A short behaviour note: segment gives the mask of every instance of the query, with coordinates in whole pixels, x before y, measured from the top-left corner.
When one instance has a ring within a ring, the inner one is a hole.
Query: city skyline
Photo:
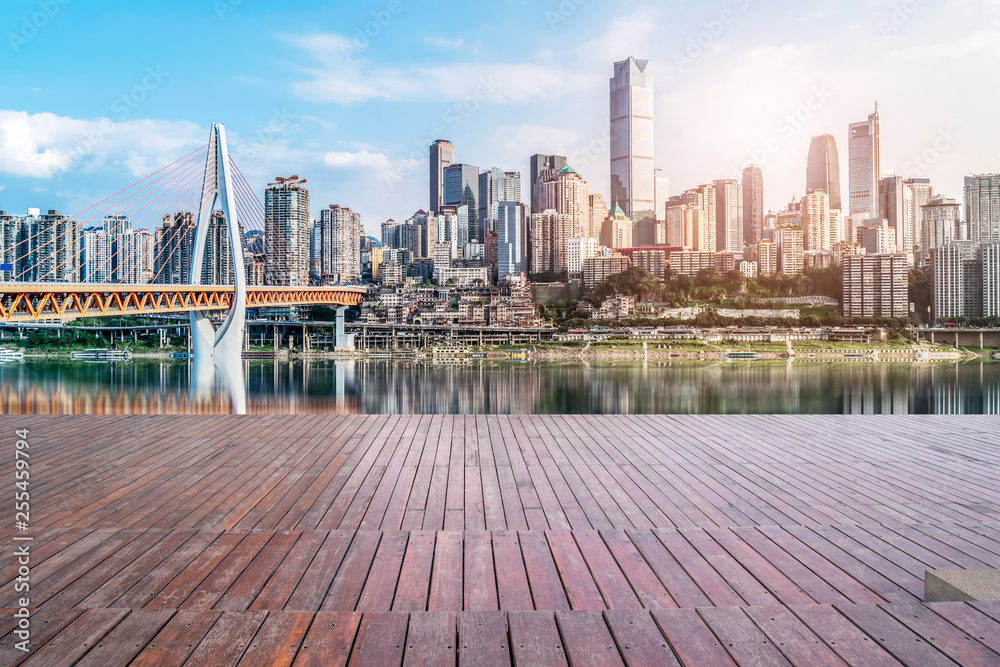
[[[951,82],[966,75],[958,64],[972,58],[996,68],[991,36],[1000,32],[1000,8],[957,2],[942,8],[921,5],[915,13],[893,17],[892,7],[824,5],[806,14],[736,2],[716,8],[576,5],[565,17],[558,8],[515,8],[490,23],[491,30],[516,23],[526,28],[515,44],[501,44],[474,29],[455,32],[445,7],[419,14],[400,4],[381,12],[342,5],[324,8],[308,3],[280,14],[239,2],[219,3],[226,11],[180,1],[163,27],[178,29],[178,42],[169,50],[126,38],[138,65],[110,65],[105,56],[84,49],[64,71],[55,69],[61,50],[77,46],[80,32],[111,36],[100,22],[116,3],[83,12],[67,4],[25,43],[8,44],[3,60],[18,66],[3,86],[8,109],[0,112],[0,198],[8,211],[37,206],[72,212],[159,165],[184,147],[200,145],[208,117],[223,115],[232,129],[234,156],[258,193],[273,174],[301,172],[314,183],[314,218],[322,207],[335,202],[359,212],[370,235],[387,217],[402,218],[426,206],[427,146],[438,137],[452,140],[460,162],[527,173],[531,153],[564,154],[597,192],[610,195],[607,73],[611,64],[633,55],[646,60],[656,80],[655,160],[674,193],[721,178],[736,178],[750,157],[764,157],[765,209],[778,209],[789,197],[805,195],[802,176],[811,136],[830,133],[845,151],[848,123],[864,116],[878,98],[883,129],[883,164],[905,177],[929,177],[943,194],[959,197],[964,174],[995,172],[987,151],[994,131],[985,115],[991,92],[967,75],[970,103],[960,108],[930,95],[919,116],[908,113],[920,84],[946,73]],[[205,83],[183,45],[210,34],[216,42],[206,57],[237,47],[232,31],[253,34],[264,46],[248,62],[227,64],[203,109],[175,103],[191,88]],[[34,3],[15,2],[7,10],[30,21]],[[139,28],[153,19],[140,8],[128,20]],[[241,109],[225,102],[225,92],[239,93]],[[340,98],[330,95],[331,78],[338,78]],[[73,75],[89,83],[84,95]],[[723,100],[741,98],[738,109]]]

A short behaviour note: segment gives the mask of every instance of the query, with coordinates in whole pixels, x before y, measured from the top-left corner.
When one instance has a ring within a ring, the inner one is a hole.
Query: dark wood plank
[[[491,534],[487,531],[481,530],[466,530],[464,536],[464,611],[491,611],[498,610],[497,584],[493,558]]]
[[[515,664],[519,667],[558,667],[568,665],[562,641],[553,611],[511,611],[507,613],[511,646]]]
[[[974,607],[963,602],[944,602],[942,603],[927,603],[926,606],[934,612],[967,634],[973,637],[995,652],[1000,653],[1000,622],[993,618],[979,611]]]
[[[711,601],[674,557],[661,540],[651,531],[640,530],[627,533],[630,539],[678,606],[683,607],[713,606]],[[719,595],[720,599],[732,601],[731,595]]]
[[[617,646],[600,611],[560,611],[555,614],[570,664],[574,667],[599,667],[625,664],[620,654]]]
[[[572,610],[601,610],[606,609],[602,595],[570,531],[546,531],[545,534],[558,572]]]
[[[214,605],[214,609],[227,610],[244,610],[249,608],[263,588],[300,537],[300,533],[296,531],[276,531],[270,538],[265,545],[242,571]]]
[[[238,663],[240,667],[287,667],[293,663],[308,630],[313,621],[313,612],[299,612],[269,611],[266,618]]]
[[[737,667],[735,662],[695,609],[661,609],[650,612],[662,633],[666,636],[675,654],[685,667],[696,667],[702,665],[710,665],[722,667]]]
[[[194,667],[227,667],[238,663],[265,619],[267,612],[261,611],[231,611],[225,611],[198,645],[185,664]]]
[[[104,667],[129,664],[161,630],[174,614],[175,610],[151,610],[137,609],[132,611],[122,620],[75,664],[78,667]]]
[[[951,661],[940,651],[903,625],[878,606],[864,605],[836,605],[836,609],[849,619],[883,648],[904,664],[936,665],[947,664]]]
[[[642,667],[646,665],[681,666],[668,643],[647,610],[618,610],[605,610],[604,615],[625,664],[631,667]]]
[[[641,609],[642,604],[629,583],[627,578],[597,531],[574,531],[573,536],[601,594],[605,605],[609,609]]]
[[[293,667],[342,667],[348,664],[361,618],[361,614],[357,612],[334,611],[336,612],[321,611],[316,613],[293,663]]]
[[[901,664],[860,629],[830,605],[801,605],[788,608],[826,644],[850,665],[870,665],[880,667],[893,667]]]
[[[287,610],[316,611],[322,604],[356,534],[348,531],[330,531],[294,588],[283,609]]]
[[[701,608],[697,611],[729,653],[733,656],[737,663],[744,666],[785,665],[790,664],[776,647],[757,627],[740,607],[718,607],[716,608]]]
[[[362,614],[354,646],[347,665],[384,665],[388,667],[402,664],[405,646],[409,614],[405,612],[375,611]]]
[[[435,550],[432,573],[430,595],[428,606],[428,611],[459,611],[463,610],[464,594],[464,542],[463,533],[458,531],[438,531],[436,535]]]
[[[534,607],[517,531],[492,530],[492,541],[499,603],[501,610],[532,610]]]
[[[829,647],[793,614],[786,606],[753,606],[742,609],[746,614],[792,664],[804,667],[827,665],[831,667],[842,667],[847,664]]]
[[[328,536],[325,531],[303,531],[295,544],[278,566],[249,607],[252,610],[281,610],[288,602],[302,578],[313,562],[319,550]]]
[[[366,582],[357,605],[357,611],[388,611],[392,609],[401,567],[406,550],[409,533],[402,531],[385,532],[368,573]]]
[[[617,564],[635,592],[642,607],[650,609],[677,608],[677,604],[645,559],[624,531],[611,530],[599,532]]]
[[[188,658],[219,618],[223,612],[205,611],[179,610],[131,663],[129,667],[167,667],[184,664]]]
[[[569,603],[545,537],[544,533],[537,531],[519,531],[518,535],[520,542],[526,571],[533,598],[535,609],[557,611],[570,609]]]
[[[992,650],[982,641],[962,630],[956,631],[957,627],[922,604],[910,605],[881,605],[881,608],[924,640],[959,663],[965,665],[1000,665],[1000,654]]]
[[[90,609],[77,617],[46,642],[30,653],[23,664],[33,666],[73,664],[88,651],[95,646],[128,614],[128,610],[120,609]]]
[[[410,616],[406,639],[406,648],[403,664],[411,666],[436,665],[455,665],[458,653],[457,612],[412,612]]]
[[[360,595],[366,582],[371,565],[382,537],[380,532],[359,531],[355,535],[320,608],[324,611],[352,611],[356,609]]]
[[[410,531],[409,536],[392,607],[392,611],[427,611],[428,601],[435,547],[435,533],[431,531]]]
[[[511,664],[511,655],[508,637],[506,613],[497,611],[468,611],[460,614],[458,619],[459,663],[460,667],[498,667]]]

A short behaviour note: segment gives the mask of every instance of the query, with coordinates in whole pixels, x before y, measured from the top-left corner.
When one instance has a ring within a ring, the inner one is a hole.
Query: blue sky
[[[258,192],[275,175],[299,174],[310,179],[314,212],[333,202],[359,210],[370,234],[388,217],[402,219],[428,204],[426,146],[437,137],[454,140],[459,161],[527,173],[528,157],[535,152],[567,154],[595,191],[608,195],[608,82],[613,62],[631,55],[650,59],[656,87],[655,157],[674,192],[735,173],[751,158],[764,166],[766,207],[778,208],[804,193],[805,162],[810,136],[831,132],[837,140],[846,182],[847,123],[864,119],[878,98],[883,132],[883,167],[902,175],[930,177],[938,192],[959,198],[963,174],[1000,171],[1000,125],[996,121],[1000,67],[1000,2],[994,0],[818,1],[600,2],[596,0],[457,2],[408,1],[267,3],[256,0],[180,0],[152,3],[82,0],[5,0],[0,11],[0,209],[19,212],[30,206],[73,213],[205,143],[211,121],[225,122],[235,160]]]

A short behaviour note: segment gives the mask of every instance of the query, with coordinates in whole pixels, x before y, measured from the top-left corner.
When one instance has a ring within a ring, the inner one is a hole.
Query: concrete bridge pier
[[[341,306],[336,308],[335,335],[335,349],[346,349],[355,350],[354,335],[345,333],[345,314],[348,306]]]

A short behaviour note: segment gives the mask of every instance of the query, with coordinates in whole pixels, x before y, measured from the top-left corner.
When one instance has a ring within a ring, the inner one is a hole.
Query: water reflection
[[[931,364],[815,363],[656,363],[629,365],[605,364],[502,364],[438,365],[428,362],[335,362],[331,361],[245,362],[246,394],[234,398],[224,386],[200,395],[190,390],[190,366],[185,362],[135,362],[115,365],[34,360],[0,365],[0,413],[230,414],[244,397],[248,413],[707,413],[1000,414],[1000,363]]]

